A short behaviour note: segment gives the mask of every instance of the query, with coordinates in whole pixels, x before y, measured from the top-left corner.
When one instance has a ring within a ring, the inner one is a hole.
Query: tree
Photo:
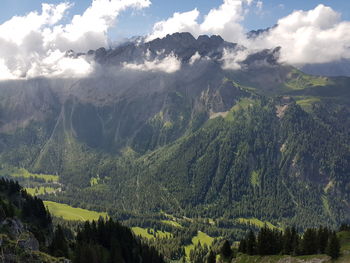
[[[329,230],[325,227],[320,227],[318,231],[318,238],[319,252],[322,254],[324,254],[326,250],[327,245],[329,237]]]
[[[63,231],[60,225],[58,225],[56,230],[55,231],[53,239],[51,244],[49,248],[51,254],[57,257],[68,257],[68,252],[69,252],[68,248],[68,244]]]
[[[283,254],[288,254],[289,256],[292,252],[293,241],[292,230],[288,227],[287,227],[283,236]]]
[[[207,254],[206,263],[216,263],[216,257],[215,253],[211,250],[210,249],[208,256]]]
[[[239,244],[238,252],[245,253],[247,253],[247,243],[245,239],[242,239]]]
[[[335,232],[333,232],[330,236],[326,250],[327,255],[331,256],[333,260],[334,259],[337,259],[339,257],[340,253],[340,246],[339,239],[337,237]]]
[[[250,229],[248,236],[246,240],[246,251],[248,255],[255,255],[256,253],[256,238],[254,232],[251,230]]]
[[[305,232],[303,237],[301,249],[303,254],[306,255],[316,254],[318,249],[318,247],[317,234],[315,229],[307,229]]]
[[[225,258],[231,258],[232,256],[232,251],[229,241],[225,240],[222,245],[220,250],[220,254]]]

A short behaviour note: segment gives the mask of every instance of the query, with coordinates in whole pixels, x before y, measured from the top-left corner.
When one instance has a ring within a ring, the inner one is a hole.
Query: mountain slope
[[[82,79],[37,79],[25,81],[0,82],[0,160],[7,165],[27,168],[35,172],[58,174],[61,182],[66,186],[62,193],[45,198],[88,206],[98,209],[104,208],[141,212],[159,212],[163,210],[180,215],[220,218],[253,217],[270,220],[274,223],[308,226],[323,224],[335,225],[349,217],[349,122],[347,117],[349,113],[350,79],[309,76],[290,66],[278,64],[279,49],[267,50],[249,55],[236,70],[223,69],[225,50],[236,51],[241,48],[216,36],[194,38],[186,33],[178,33],[147,43],[129,43],[112,50],[99,49],[88,53],[101,69],[96,74]],[[173,54],[181,63],[181,69],[172,73],[156,71],[125,70],[125,63],[138,65],[146,60],[161,60]],[[198,53],[202,58],[192,63],[190,59]],[[97,178],[98,185],[90,183]]]

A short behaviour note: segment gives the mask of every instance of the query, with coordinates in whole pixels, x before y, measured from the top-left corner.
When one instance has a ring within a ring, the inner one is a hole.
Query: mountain
[[[341,59],[341,60],[333,62],[316,64],[307,64],[303,66],[302,66],[301,70],[306,73],[314,75],[333,76],[345,76],[350,77],[350,60],[348,59]]]
[[[143,243],[137,238],[133,234],[130,229],[110,219],[105,222],[102,218],[97,222],[86,222],[78,228],[76,235],[72,234],[70,227],[66,231],[70,232],[71,240],[67,240],[67,232],[65,233],[60,225],[56,226],[55,232],[50,213],[45,208],[42,200],[28,194],[17,182],[11,181],[1,178],[0,183],[0,229],[2,258],[3,262],[16,263],[31,263],[35,262],[50,263],[60,262],[64,263],[75,262],[94,262],[98,263],[105,262],[164,262],[161,256],[154,249]],[[72,261],[66,259],[71,257]]]
[[[278,64],[279,48],[261,51],[242,59],[235,59],[244,48],[236,44],[226,42],[219,36],[201,36],[196,39],[188,33],[178,33],[146,43],[132,42],[107,51],[103,48],[84,54],[97,66],[94,73],[84,78],[66,79],[41,78],[26,80],[4,81],[0,83],[0,161],[4,167],[23,167],[35,173],[57,174],[64,191],[44,198],[107,211],[117,216],[123,212],[139,214],[164,212],[178,216],[234,219],[239,218],[257,218],[281,225],[297,224],[303,227],[325,224],[334,226],[349,219],[350,156],[349,87],[350,79],[345,77],[325,77],[308,75],[291,66]],[[77,57],[84,55],[70,52],[66,55]],[[233,63],[235,67],[227,67],[227,63]]]

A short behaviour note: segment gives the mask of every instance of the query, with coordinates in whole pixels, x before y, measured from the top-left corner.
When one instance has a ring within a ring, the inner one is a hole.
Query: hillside
[[[59,176],[57,182],[44,182],[38,177],[31,178],[25,186],[31,189],[48,189],[39,195],[46,199],[107,213],[121,220],[140,218],[149,213],[159,217],[163,211],[176,217],[226,219],[235,222],[239,218],[254,218],[280,226],[297,224],[302,228],[321,224],[334,226],[349,219],[350,123],[347,117],[349,113],[349,78],[313,76],[305,74],[290,66],[278,63],[279,49],[266,50],[250,55],[235,69],[224,68],[224,57],[226,50],[236,51],[244,47],[224,41],[220,36],[201,36],[197,39],[188,33],[178,33],[146,43],[127,43],[114,49],[100,49],[87,53],[102,69],[87,78],[75,79],[53,79],[43,78],[0,82],[0,148],[1,174],[8,177],[18,168],[25,168],[34,174]],[[143,61],[162,61],[175,57],[182,67],[173,72],[136,70]]]
[[[68,262],[89,262],[93,263],[114,262],[164,262],[161,255],[152,248],[141,242],[132,232],[129,228],[121,225],[111,219],[107,221],[100,219],[96,221],[81,223],[77,229],[71,228],[64,228],[64,232],[60,225],[53,225],[50,213],[46,209],[42,200],[31,196],[16,182],[7,180],[0,178],[0,229],[1,261],[11,263],[27,263],[39,262],[43,263]]]
[[[46,210],[41,200],[32,197],[24,192],[18,184],[12,181],[8,181],[1,178],[0,181],[0,220],[1,226],[0,230],[2,259],[3,262],[45,262],[49,263],[56,262],[64,262],[64,259],[55,258],[48,255],[45,247],[50,241],[52,237],[52,229],[51,216]]]

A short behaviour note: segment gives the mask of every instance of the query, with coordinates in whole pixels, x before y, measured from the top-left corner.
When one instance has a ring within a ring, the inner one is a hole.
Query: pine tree
[[[58,225],[56,230],[55,231],[53,239],[51,244],[49,248],[51,254],[57,257],[68,257],[68,244],[63,231],[60,225]]]
[[[318,249],[318,244],[316,230],[314,229],[307,229],[304,234],[302,241],[302,252],[305,256],[306,255],[316,254]]]
[[[238,252],[245,253],[243,254],[247,253],[247,243],[245,239],[242,239],[240,242],[238,250]]]
[[[283,236],[283,254],[285,254],[290,255],[292,252],[293,241],[292,238],[292,230],[288,227],[287,227]]]
[[[221,245],[220,254],[225,258],[231,258],[232,256],[232,250],[230,244],[226,239],[223,243],[222,247]]]
[[[329,230],[325,227],[320,227],[318,231],[318,240],[319,252],[322,254],[324,254],[326,250],[327,245],[329,237]]]
[[[215,253],[211,250],[210,250],[209,254],[208,254],[206,259],[206,263],[216,263],[216,257]]]
[[[256,253],[256,246],[257,246],[256,242],[256,238],[254,232],[251,230],[250,229],[248,236],[246,240],[246,250],[248,255],[255,255]]]
[[[293,226],[292,231],[292,254],[293,256],[297,256],[300,255],[300,237],[295,228]]]
[[[337,237],[335,232],[333,232],[330,236],[326,250],[327,255],[331,256],[333,260],[334,259],[337,259],[339,257],[340,253],[340,246],[339,239]]]

